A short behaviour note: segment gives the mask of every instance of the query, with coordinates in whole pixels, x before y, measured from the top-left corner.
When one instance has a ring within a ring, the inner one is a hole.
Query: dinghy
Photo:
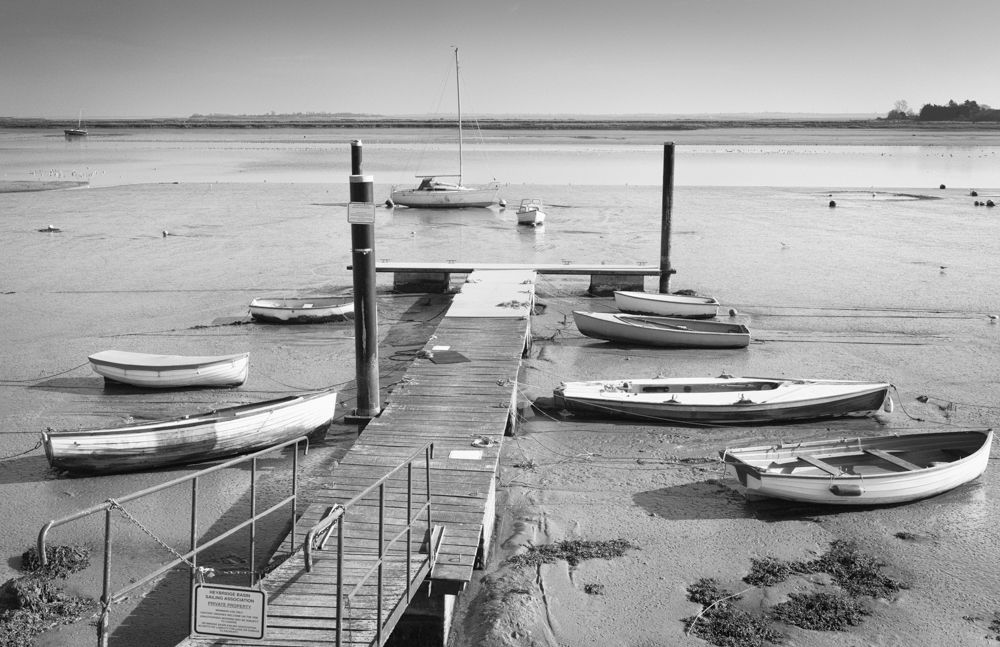
[[[313,432],[329,425],[334,417],[337,394],[331,390],[310,394],[289,396],[262,402],[237,406],[166,420],[140,423],[111,428],[56,431],[48,430],[42,434],[46,456],[51,466],[71,473],[92,474],[106,474],[141,470],[208,461],[257,451]]]
[[[647,346],[699,348],[742,348],[748,346],[751,333],[745,325],[732,323],[655,316],[573,311],[576,327],[586,336],[620,343]]]
[[[152,354],[113,350],[107,350],[90,355],[88,359],[94,372],[104,377],[106,381],[148,388],[214,387],[239,386],[247,380],[249,366],[249,353],[218,356],[187,356]]]
[[[720,304],[714,297],[675,294],[638,292],[639,291],[614,291],[615,306],[621,311],[626,313],[688,318],[711,318],[716,317]]]
[[[868,505],[901,503],[933,496],[955,488],[980,476],[987,467],[993,435],[991,430],[970,430],[829,440],[726,449],[719,452],[729,474],[737,479],[750,498],[761,496],[800,502],[840,505]]]
[[[724,376],[716,378],[661,378],[564,382],[554,390],[554,402],[557,408],[584,414],[640,419],[645,421],[696,424],[739,424],[781,422],[843,416],[854,413],[866,413],[891,404],[887,394],[891,384],[854,381],[740,377]]]
[[[280,298],[254,298],[249,305],[250,314],[253,319],[260,322],[285,324],[316,323],[335,321],[343,321],[353,317],[354,311],[353,296],[333,296],[327,297]]]
[[[516,213],[517,221],[518,225],[537,226],[543,225],[546,217],[546,215],[542,209],[542,202],[538,199],[523,199]]]

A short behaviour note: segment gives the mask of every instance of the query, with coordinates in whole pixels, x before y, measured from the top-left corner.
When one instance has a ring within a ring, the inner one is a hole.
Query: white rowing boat
[[[739,424],[794,421],[841,416],[854,413],[867,413],[889,404],[888,391],[890,384],[869,382],[720,376],[716,378],[660,378],[564,382],[554,390],[555,406],[575,413],[639,419],[647,421],[693,424]]]
[[[616,307],[621,311],[626,313],[688,318],[711,318],[716,317],[720,304],[714,297],[675,294],[638,292],[639,291],[615,291],[614,295]]]
[[[317,323],[348,320],[354,316],[354,302],[352,296],[331,296],[333,297],[254,298],[249,305],[250,314],[253,319],[260,322],[286,324]]]
[[[729,474],[736,477],[748,496],[761,496],[800,502],[840,505],[868,505],[901,503],[933,496],[955,488],[980,476],[987,467],[993,435],[992,430],[971,430],[841,439],[726,449],[720,453]]]
[[[701,348],[742,348],[748,346],[750,339],[750,332],[746,325],[724,322],[642,315],[573,311],[574,320],[579,331],[586,336],[621,343],[645,346]]]
[[[239,386],[246,381],[249,369],[249,353],[217,356],[189,356],[153,354],[114,350],[107,350],[90,355],[88,359],[93,370],[107,381],[148,388],[225,387]]]
[[[337,394],[331,390],[310,394],[289,396],[273,400],[231,407],[165,420],[127,425],[121,427],[57,431],[48,430],[42,434],[46,456],[52,467],[74,473],[105,474],[158,468],[168,466],[202,462],[257,451],[329,426],[334,417]]]

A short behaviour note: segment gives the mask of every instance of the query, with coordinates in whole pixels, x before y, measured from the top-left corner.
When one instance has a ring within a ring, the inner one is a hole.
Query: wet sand
[[[727,446],[995,425],[998,410],[960,405],[949,411],[941,401],[920,402],[916,397],[962,370],[958,365],[929,366],[923,340],[950,333],[950,320],[927,318],[925,329],[903,340],[886,330],[868,339],[869,349],[851,342],[849,331],[871,325],[866,312],[837,324],[845,331],[805,346],[775,339],[789,322],[779,310],[755,308],[736,317],[750,322],[757,340],[746,351],[700,351],[632,349],[579,337],[567,315],[571,309],[611,310],[610,300],[571,298],[563,291],[538,297],[548,310],[533,319],[535,347],[522,372],[524,397],[541,405],[529,411],[515,437],[505,439],[499,478],[500,505],[493,549],[487,568],[461,597],[451,647],[703,645],[705,641],[685,635],[683,621],[703,608],[687,599],[686,588],[702,578],[714,578],[731,592],[744,591],[745,607],[762,610],[785,600],[790,592],[831,591],[837,588],[821,576],[796,577],[783,584],[758,590],[742,582],[754,558],[815,559],[837,539],[851,540],[886,564],[883,571],[910,584],[896,599],[871,601],[872,616],[848,632],[821,632],[780,625],[788,644],[809,647],[841,645],[981,645],[1000,602],[993,582],[1000,574],[994,558],[999,542],[993,529],[1000,492],[994,449],[987,473],[976,481],[932,499],[898,506],[848,509],[763,500],[748,502],[734,480],[725,477],[717,453]],[[633,376],[734,374],[796,377],[816,375],[806,354],[826,364],[825,376],[863,377],[882,373],[887,365],[910,368],[899,372],[894,413],[782,426],[697,428],[580,418],[551,409],[551,389],[561,381]],[[531,547],[573,539],[596,541],[624,539],[637,546],[620,558],[587,560],[572,569],[565,561],[519,570],[504,560]],[[992,387],[969,385],[968,402],[991,402]],[[822,315],[799,322],[811,337],[829,326]]]

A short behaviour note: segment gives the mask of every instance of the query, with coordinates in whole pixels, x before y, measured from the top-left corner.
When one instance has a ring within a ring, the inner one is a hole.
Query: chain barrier
[[[181,561],[194,569],[197,581],[201,583],[218,575],[251,575],[254,581],[258,581],[272,572],[282,564],[282,560],[274,561],[261,571],[253,569],[224,569],[200,566],[196,567],[194,563],[187,559],[180,553],[157,536],[133,516],[116,499],[110,498],[106,500],[110,509],[117,509],[121,516],[135,525],[154,541]]]

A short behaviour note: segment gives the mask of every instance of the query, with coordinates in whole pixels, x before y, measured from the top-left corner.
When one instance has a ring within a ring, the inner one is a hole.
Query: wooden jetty
[[[643,290],[645,276],[660,276],[662,270],[655,266],[639,264],[603,264],[551,263],[517,264],[456,261],[442,262],[398,262],[384,261],[375,264],[375,272],[394,274],[394,290],[405,292],[437,291],[442,293],[448,290],[452,274],[467,274],[472,272],[530,270],[540,274],[565,275],[590,275],[589,293],[603,297],[610,295],[616,290]]]
[[[299,552],[260,581],[268,600],[265,638],[191,637],[180,646],[237,645],[289,646],[294,645],[382,645],[408,607],[441,618],[441,645],[447,639],[447,620],[456,597],[488,555],[495,512],[496,476],[502,439],[515,420],[519,364],[530,341],[530,316],[534,303],[535,271],[526,269],[473,269],[433,335],[398,385],[394,387],[381,414],[370,421],[345,457],[324,482],[313,485],[308,497],[313,502],[301,516],[290,539],[294,545],[308,530],[322,535],[336,524],[342,555],[340,563],[329,545],[321,551],[312,536],[304,543],[311,550]],[[407,520],[429,491],[426,533],[406,529]],[[345,586],[356,584],[376,569],[387,584],[361,586],[349,596],[336,596],[338,581]],[[432,442],[433,454],[429,461],[418,458],[421,450]],[[382,550],[391,536],[403,538],[389,550]],[[408,460],[413,460],[413,469],[399,469]],[[375,491],[371,486],[388,475]],[[361,498],[366,490],[378,496]]]

